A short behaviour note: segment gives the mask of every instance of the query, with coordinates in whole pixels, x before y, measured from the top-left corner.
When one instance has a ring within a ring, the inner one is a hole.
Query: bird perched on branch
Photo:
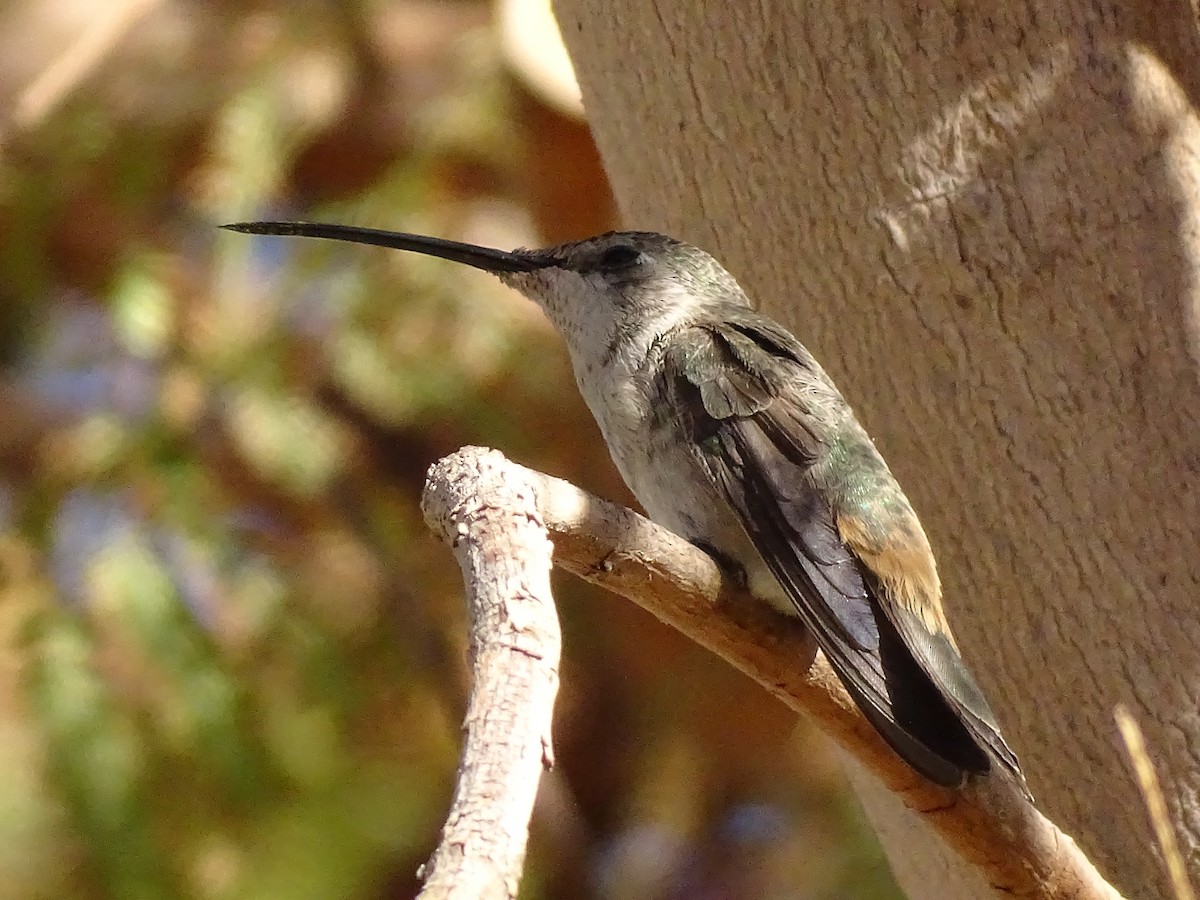
[[[323,238],[370,244],[437,256],[490,272],[540,305],[567,341],[577,382],[623,477],[652,519],[697,544],[740,572],[752,594],[804,622],[863,714],[902,758],[934,783],[953,787],[998,765],[1027,792],[1017,758],[1002,737],[991,708],[961,658],[943,612],[939,579],[929,541],[907,498],[841,394],[804,346],[780,325],[757,313],[734,278],[709,253],[656,232],[617,232],[544,249],[504,251],[429,237],[327,224],[259,222],[225,226],[238,232]]]

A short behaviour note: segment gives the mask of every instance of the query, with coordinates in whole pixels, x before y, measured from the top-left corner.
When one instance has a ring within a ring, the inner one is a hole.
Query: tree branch
[[[552,547],[538,511],[535,489],[542,476],[513,467],[500,454],[468,451],[448,457],[431,467],[422,503],[427,522],[455,551],[464,576],[471,624],[472,690],[464,722],[464,747],[450,812],[438,847],[424,870],[425,884],[420,896],[426,900],[516,898],[522,868],[530,820],[542,766],[552,766],[551,720],[557,688],[561,636],[550,587]]]
[[[540,740],[546,748],[558,636],[545,634],[548,624],[533,625],[532,609],[514,615],[521,640],[540,635],[549,642],[542,650],[518,643],[500,610],[474,610],[475,603],[496,603],[501,607],[528,600],[549,603],[548,557],[537,555],[546,528],[552,536],[556,563],[566,570],[632,600],[744,672],[793,709],[805,711],[848,752],[895,793],[1000,893],[1040,900],[1121,900],[1072,840],[1025,801],[1014,784],[998,778],[977,779],[956,793],[925,782],[894,755],[860,714],[801,626],[724,582],[716,562],[692,544],[631,511],[587,494],[567,482],[513,464],[496,451],[467,447],[431,467],[423,504],[429,525],[457,548],[473,609],[476,680],[466,724],[467,736],[454,806],[430,871],[441,876],[443,860],[452,857],[464,872],[477,845],[485,854],[475,867],[502,858],[480,840],[506,828],[519,837],[521,847],[506,849],[506,865],[520,866]],[[529,710],[517,710],[510,694],[494,711],[496,727],[511,722],[512,734],[487,731],[500,745],[500,757],[521,757],[523,768],[506,775],[486,764],[490,779],[511,786],[499,791],[477,784],[482,759],[495,758],[497,749],[486,747],[479,722],[492,702],[485,693],[521,682],[510,675],[490,683],[482,682],[484,654],[505,652],[514,666],[524,658],[529,679],[539,672],[552,686],[526,695]],[[473,887],[461,896],[498,896]],[[503,876],[515,892],[515,868]],[[528,777],[525,794],[512,788]],[[432,896],[433,874],[422,896]],[[488,809],[488,801],[512,807]]]

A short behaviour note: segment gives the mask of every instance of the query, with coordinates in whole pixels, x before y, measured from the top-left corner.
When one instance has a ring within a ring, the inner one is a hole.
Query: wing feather
[[[812,403],[827,401],[829,392],[806,350],[785,331],[761,319],[733,316],[727,323],[679,330],[664,348],[664,386],[675,409],[680,410],[705,472],[737,515],[746,533],[864,714],[903,757],[936,783],[958,785],[966,772],[985,773],[991,768],[987,750],[1019,777],[1018,762],[1001,737],[990,710],[957,653],[947,630],[931,629],[903,603],[880,601],[889,589],[886,573],[872,570],[870,553],[858,553],[844,534],[828,496],[813,480],[814,467],[829,457],[827,438],[814,432]]]

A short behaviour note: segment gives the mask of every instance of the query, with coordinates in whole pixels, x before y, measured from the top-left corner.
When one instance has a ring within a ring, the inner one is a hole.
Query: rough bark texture
[[[552,547],[538,511],[533,479],[522,479],[498,453],[450,457],[432,466],[422,504],[428,524],[454,549],[463,572],[471,624],[472,681],[470,698],[463,725],[464,745],[450,812],[437,848],[425,869],[421,900],[513,900],[518,893],[533,806],[543,765],[552,764],[551,721],[557,691],[561,636],[549,581]]]
[[[577,69],[592,126],[629,226],[669,231],[717,252],[765,310],[790,325],[824,363],[856,408],[920,512],[939,557],[951,622],[1025,767],[1038,802],[1130,897],[1161,897],[1166,889],[1140,799],[1119,746],[1111,711],[1127,702],[1144,729],[1194,881],[1200,880],[1200,518],[1197,361],[1200,248],[1200,129],[1190,98],[1200,98],[1200,46],[1192,6],[1185,2],[1071,3],[832,2],[663,0],[619,6],[599,0],[556,0],[556,11]],[[979,888],[882,793],[867,785],[860,793],[881,830],[897,875],[915,898],[980,896]]]

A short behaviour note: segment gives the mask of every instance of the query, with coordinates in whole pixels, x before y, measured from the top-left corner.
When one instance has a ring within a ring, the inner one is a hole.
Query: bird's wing
[[[708,475],[734,507],[759,552],[788,593],[803,606],[802,613],[817,620],[809,625],[849,654],[876,652],[880,637],[862,574],[842,541],[824,498],[810,487],[806,472],[825,450],[809,426],[809,418],[799,403],[781,402],[781,380],[770,366],[759,366],[752,340],[730,328],[690,328],[675,333],[665,356],[664,373],[673,408],[682,410],[690,432],[686,437],[698,447]]]
[[[1001,740],[992,716],[954,647],[940,614],[935,569],[922,531],[919,536],[928,560],[914,567],[889,540],[875,545],[865,522],[831,508],[827,494],[814,486],[812,468],[833,453],[855,451],[825,443],[831,437],[813,431],[814,405],[828,402],[832,389],[812,373],[816,367],[806,350],[784,330],[760,319],[734,315],[718,324],[680,329],[663,339],[663,385],[709,478],[733,508],[747,534],[863,712],[907,761],[934,781],[955,786],[966,772],[987,772],[991,764],[981,745],[1000,749],[1000,759],[1016,761]],[[905,607],[893,614],[879,594],[906,580],[912,593],[899,598],[920,611],[918,591],[931,590],[924,616]],[[876,465],[890,480],[884,464],[871,448],[864,463]]]

